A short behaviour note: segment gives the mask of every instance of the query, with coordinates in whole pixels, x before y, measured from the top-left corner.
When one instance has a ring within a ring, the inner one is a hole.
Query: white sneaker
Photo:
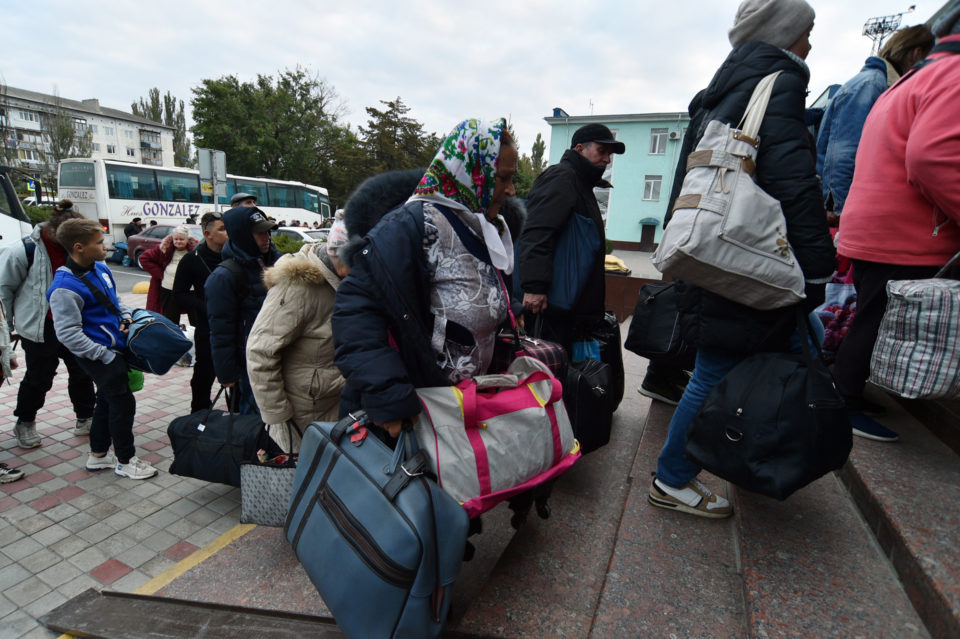
[[[96,471],[113,468],[117,465],[117,458],[113,453],[108,451],[106,455],[101,457],[97,457],[90,453],[85,466],[86,470],[91,471]]]
[[[697,479],[693,479],[682,488],[677,489],[669,486],[658,479],[654,479],[648,497],[651,504],[661,508],[676,510],[703,517],[712,518],[724,518],[732,515],[733,510],[728,500],[722,496],[712,493],[707,486]]]
[[[134,456],[125,464],[117,462],[115,472],[117,476],[140,480],[150,478],[154,476],[158,473],[157,469],[152,466],[148,463]]]
[[[92,417],[84,419],[77,419],[74,429],[72,430],[72,434],[76,436],[89,436],[93,419]]]

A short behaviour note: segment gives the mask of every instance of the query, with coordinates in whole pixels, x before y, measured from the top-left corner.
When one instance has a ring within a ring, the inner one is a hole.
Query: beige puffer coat
[[[307,244],[296,254],[285,256],[263,274],[268,293],[250,333],[247,344],[247,365],[251,386],[263,420],[267,424],[271,437],[286,451],[290,450],[285,422],[292,419],[302,430],[312,421],[336,421],[338,413],[339,396],[345,381],[334,364],[334,349],[331,322],[335,294],[340,278],[322,262],[316,251],[325,251],[325,244]],[[299,449],[299,439],[294,431],[294,452]]]

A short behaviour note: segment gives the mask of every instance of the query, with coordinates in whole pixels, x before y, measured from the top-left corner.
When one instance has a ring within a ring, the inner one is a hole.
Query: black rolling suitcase
[[[570,364],[563,388],[563,399],[575,436],[580,444],[582,453],[586,454],[608,443],[611,433],[613,410],[608,391],[611,378],[610,365],[590,359],[584,361]]]

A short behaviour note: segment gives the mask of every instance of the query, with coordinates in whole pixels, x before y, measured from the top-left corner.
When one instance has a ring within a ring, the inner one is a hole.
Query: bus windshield
[[[60,164],[59,187],[90,188],[94,188],[95,184],[95,175],[94,164],[91,162],[65,162]]]

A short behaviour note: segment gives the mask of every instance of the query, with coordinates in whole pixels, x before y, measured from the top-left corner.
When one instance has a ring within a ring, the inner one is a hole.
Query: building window
[[[39,153],[33,150],[29,150],[19,149],[18,155],[21,160],[40,162],[40,157]]]
[[[92,150],[95,152],[100,152],[101,148],[101,147],[100,143],[92,143]]]
[[[104,129],[104,134],[108,136],[113,136],[115,133],[114,127],[105,126]]]
[[[665,154],[666,150],[668,135],[668,128],[651,128],[651,134],[649,154],[654,155],[661,155]]]
[[[106,152],[109,154],[114,154],[116,153],[116,149],[115,145],[107,144],[106,147]]]
[[[90,133],[95,134],[99,133],[98,132],[98,125],[92,124],[88,126]]]
[[[16,133],[18,141],[36,144],[42,143],[42,139],[40,135],[34,133],[17,131],[19,132]]]
[[[124,133],[126,138],[131,140],[134,139],[134,134],[132,130],[125,130]]]
[[[662,181],[662,176],[658,175],[645,175],[644,186],[643,201],[659,201]]]
[[[19,110],[19,116],[21,120],[33,122],[40,122],[39,114],[34,112]]]
[[[128,147],[127,146],[126,151],[127,156],[131,157],[135,157],[135,149]]]

